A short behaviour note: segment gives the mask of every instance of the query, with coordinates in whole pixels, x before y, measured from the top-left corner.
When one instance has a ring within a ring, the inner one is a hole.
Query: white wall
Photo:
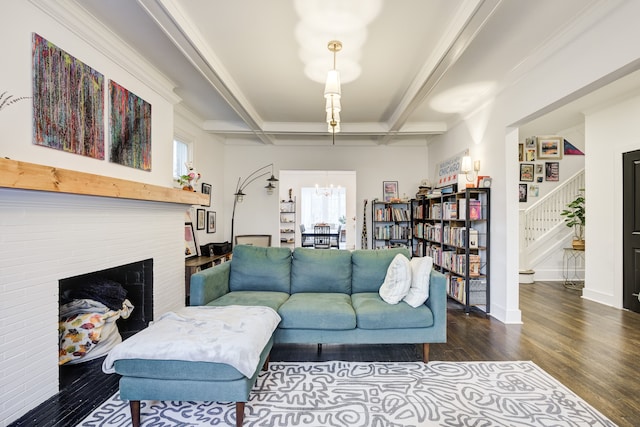
[[[405,193],[410,197],[414,196],[422,179],[427,177],[427,146],[396,146],[348,147],[333,146],[321,147],[285,146],[227,145],[225,151],[225,196],[227,237],[230,235],[230,225],[233,196],[238,177],[244,178],[254,170],[273,162],[275,171],[284,170],[348,170],[355,171],[357,180],[356,205],[357,231],[362,230],[362,208],[364,199],[382,198],[382,182],[390,180],[399,181],[399,195]],[[266,183],[256,181],[247,187],[245,201],[236,208],[234,234],[269,234],[278,235],[277,218],[279,197],[268,196],[263,188]],[[360,232],[356,237],[355,247],[360,248]],[[370,203],[368,209],[367,221],[370,222]]]
[[[437,162],[466,146],[470,146],[472,158],[482,160],[482,173],[493,177],[492,193],[491,310],[493,317],[508,323],[521,322],[518,293],[518,214],[519,204],[517,198],[519,171],[517,159],[517,142],[528,135],[519,135],[516,127],[552,110],[557,107],[609,82],[614,78],[637,69],[640,56],[640,44],[629,42],[640,38],[640,28],[635,21],[640,14],[640,1],[603,2],[598,13],[584,17],[583,27],[570,27],[563,35],[565,39],[549,46],[558,46],[553,53],[544,55],[540,53],[531,62],[536,64],[517,81],[502,90],[493,102],[483,108],[475,117],[484,117],[486,131],[478,144],[473,144],[469,127],[474,117],[465,120],[445,135],[435,138],[429,153],[429,166],[434,167]],[[610,298],[603,297],[622,286],[621,281],[614,282],[611,277],[605,282],[598,284],[593,283],[594,273],[588,273],[585,294],[603,303],[610,303]],[[601,265],[591,253],[596,247],[609,247],[610,241],[587,233],[587,264]],[[587,187],[602,188],[593,182],[602,177],[600,168],[588,168],[592,143],[587,135]],[[612,151],[611,139],[608,135],[606,140],[598,140],[602,150]],[[598,289],[603,286],[610,290],[595,295],[589,291],[594,286]],[[613,220],[609,211],[606,219]]]
[[[216,213],[216,222],[223,226],[226,222],[223,191],[224,187],[224,144],[222,138],[202,131],[202,122],[191,113],[178,105],[175,116],[175,137],[193,146],[193,165],[195,170],[201,174],[201,179],[197,182],[196,191],[200,192],[202,183],[212,184],[211,206],[192,206],[189,210],[187,217],[194,225],[196,241],[198,245],[214,242],[220,242],[225,240],[224,235],[225,231],[224,226],[220,227],[216,226],[216,233],[209,233],[205,230],[196,230],[196,219],[197,209],[204,209],[206,219],[206,211],[212,211]]]
[[[11,41],[3,44],[4,58],[9,58],[0,69],[0,92],[6,91],[15,96],[32,96],[32,32],[36,33],[104,75],[105,86],[110,79],[125,87],[152,105],[152,171],[148,172],[111,163],[107,159],[99,160],[32,144],[32,115],[31,100],[23,100],[0,111],[0,128],[2,132],[0,143],[0,154],[4,157],[40,164],[54,166],[159,185],[172,186],[173,103],[178,99],[165,90],[171,83],[151,69],[146,69],[143,75],[135,76],[125,64],[115,63],[100,50],[91,45],[88,38],[66,28],[29,2],[22,1],[3,8],[3,23],[0,27],[0,40]],[[105,154],[108,158],[108,89],[106,85],[105,94]],[[155,76],[164,86],[160,92],[149,85]],[[100,27],[92,26],[85,29],[95,34]],[[103,39],[110,38],[106,32]],[[87,26],[92,23],[87,19]]]
[[[0,378],[0,425],[5,426],[58,392],[57,335],[58,305],[58,280],[148,258],[154,258],[154,316],[184,305],[184,248],[183,223],[187,208],[183,205],[92,197],[6,189],[0,189]],[[152,104],[152,172],[147,172],[32,144],[31,101],[21,101],[0,111],[0,155],[13,159],[171,187],[172,183],[172,143],[174,131],[173,104],[176,100],[171,83],[140,61],[138,55],[131,55],[122,62],[116,56],[126,54],[128,49],[88,19],[80,19],[72,31],[29,2],[22,1],[3,7],[3,23],[0,27],[4,59],[0,72],[0,92],[7,91],[14,96],[31,96],[31,33],[35,32],[103,74],[106,82],[112,79]],[[205,179],[221,180],[221,161],[215,161],[205,171]],[[196,150],[204,156],[221,158],[212,146]],[[57,9],[56,3],[48,2],[52,9]],[[221,203],[221,196],[214,202]]]
[[[617,307],[622,307],[623,293],[623,276],[622,191],[623,187],[622,174],[622,153],[640,149],[640,129],[637,124],[640,113],[640,96],[637,96],[596,112],[590,112],[586,118],[586,127],[587,171],[591,171],[586,176],[586,209],[588,221],[585,228],[586,234],[585,242],[587,247],[585,277],[587,285],[583,293],[583,297]]]

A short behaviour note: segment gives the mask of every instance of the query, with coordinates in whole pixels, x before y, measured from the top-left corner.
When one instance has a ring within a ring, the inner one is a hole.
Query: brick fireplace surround
[[[153,259],[154,299],[153,317],[184,305],[184,246],[183,225],[188,205],[184,204],[124,199],[4,188],[0,188],[0,378],[0,426],[5,426],[58,392],[57,336],[58,304],[58,281],[62,279],[149,258]]]

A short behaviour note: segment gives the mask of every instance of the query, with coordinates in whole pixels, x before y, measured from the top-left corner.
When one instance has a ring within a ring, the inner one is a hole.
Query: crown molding
[[[67,0],[59,0],[55,2],[44,0],[28,0],[35,6],[78,37],[90,45],[100,53],[109,59],[171,103],[176,104],[182,100],[174,91],[176,84],[165,75],[160,72],[139,53],[135,50],[101,22],[83,8],[81,1]]]

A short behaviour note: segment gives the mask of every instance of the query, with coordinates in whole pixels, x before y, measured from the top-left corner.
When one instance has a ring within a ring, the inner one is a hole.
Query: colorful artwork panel
[[[151,104],[126,89],[113,81],[110,81],[110,132],[109,161],[114,163],[147,171],[151,171]]]
[[[37,34],[33,33],[32,40],[33,90],[33,143],[39,145],[98,159],[104,159],[104,76]]]

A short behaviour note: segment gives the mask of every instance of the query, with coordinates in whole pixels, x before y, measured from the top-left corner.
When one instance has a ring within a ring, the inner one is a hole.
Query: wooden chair
[[[271,235],[239,235],[235,237],[235,245],[250,245],[263,247],[267,247],[271,246]]]
[[[314,249],[330,249],[330,225],[315,225],[314,228]]]

